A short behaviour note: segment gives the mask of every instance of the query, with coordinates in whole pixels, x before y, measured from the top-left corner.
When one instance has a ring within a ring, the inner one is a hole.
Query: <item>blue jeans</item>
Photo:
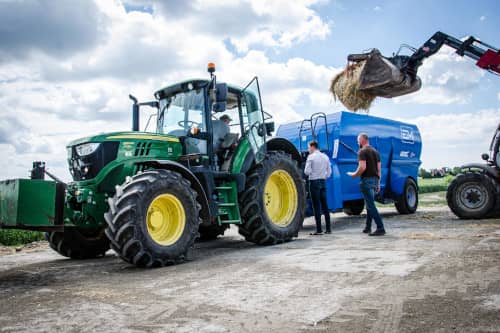
[[[384,231],[384,226],[382,220],[378,211],[375,205],[375,199],[376,189],[378,185],[378,177],[367,177],[362,179],[360,186],[365,202],[365,206],[367,211],[366,228],[369,229],[371,228],[372,219],[374,220],[377,226],[377,230]]]
[[[310,180],[309,183],[309,191],[311,198],[315,219],[316,225],[316,233],[322,233],[321,218],[321,214],[322,212],[325,218],[325,222],[326,232],[331,232],[330,214],[329,211],[326,198],[326,187],[325,180]]]

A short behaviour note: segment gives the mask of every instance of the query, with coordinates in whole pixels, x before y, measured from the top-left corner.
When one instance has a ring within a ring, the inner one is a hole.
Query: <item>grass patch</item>
[[[441,192],[424,193],[424,194],[420,193],[419,196],[419,207],[430,207],[441,206],[445,206],[447,205],[446,196],[446,192],[444,191],[439,191]]]
[[[419,193],[419,199],[418,206],[419,208],[424,207],[435,207],[446,206],[447,204],[446,195],[446,191],[439,191],[441,192],[423,193]],[[387,204],[382,204],[378,202],[376,202],[376,206],[379,208],[384,207],[389,207],[394,205],[393,203]]]
[[[35,241],[39,241],[44,239],[44,232],[32,231],[21,230],[9,229],[0,229],[0,244],[6,246],[21,245],[30,243]]]
[[[445,177],[441,178],[433,178],[427,179],[419,178],[418,181],[419,193],[422,194],[427,193],[431,193],[445,191],[447,190],[449,182],[449,178],[448,177]]]

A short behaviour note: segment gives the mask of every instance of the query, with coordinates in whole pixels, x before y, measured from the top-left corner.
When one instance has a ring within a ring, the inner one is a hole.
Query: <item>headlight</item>
[[[85,156],[91,154],[95,151],[97,150],[97,149],[100,145],[100,143],[87,143],[83,144],[76,146],[76,151],[79,156]]]

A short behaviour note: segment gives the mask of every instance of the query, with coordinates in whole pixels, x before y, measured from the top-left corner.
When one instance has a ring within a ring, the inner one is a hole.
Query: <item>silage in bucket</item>
[[[334,77],[331,82],[330,90],[333,95],[335,100],[340,100],[343,105],[349,110],[355,112],[359,110],[368,110],[376,96],[367,93],[359,90],[359,85],[361,74],[367,61],[361,61],[353,64],[350,64],[341,72]]]

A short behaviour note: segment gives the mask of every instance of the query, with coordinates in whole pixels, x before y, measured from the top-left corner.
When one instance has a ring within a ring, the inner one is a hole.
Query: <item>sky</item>
[[[66,163],[66,144],[73,139],[103,132],[129,130],[131,126],[131,104],[127,94],[132,93],[142,101],[152,100],[154,90],[187,78],[207,77],[206,63],[216,62],[218,80],[243,86],[255,76],[259,77],[264,109],[273,115],[277,124],[303,119],[316,112],[333,113],[345,108],[328,93],[330,79],[346,66],[346,56],[376,47],[389,57],[403,43],[418,47],[437,31],[442,31],[460,39],[472,35],[493,46],[500,47],[500,1],[441,1],[421,0],[417,1],[253,0],[242,1],[214,0],[187,1],[117,0],[76,1],[53,0],[0,1],[0,162],[0,179],[27,177],[33,160],[46,161],[48,169],[64,179],[70,178]],[[419,72],[424,88],[412,95],[391,99],[377,99],[369,111],[372,115],[414,123],[419,127],[423,142],[422,165],[425,169],[480,161],[480,154],[487,151],[493,132],[500,120],[500,78],[476,67],[473,60],[460,57],[446,46],[439,53],[425,61]]]

